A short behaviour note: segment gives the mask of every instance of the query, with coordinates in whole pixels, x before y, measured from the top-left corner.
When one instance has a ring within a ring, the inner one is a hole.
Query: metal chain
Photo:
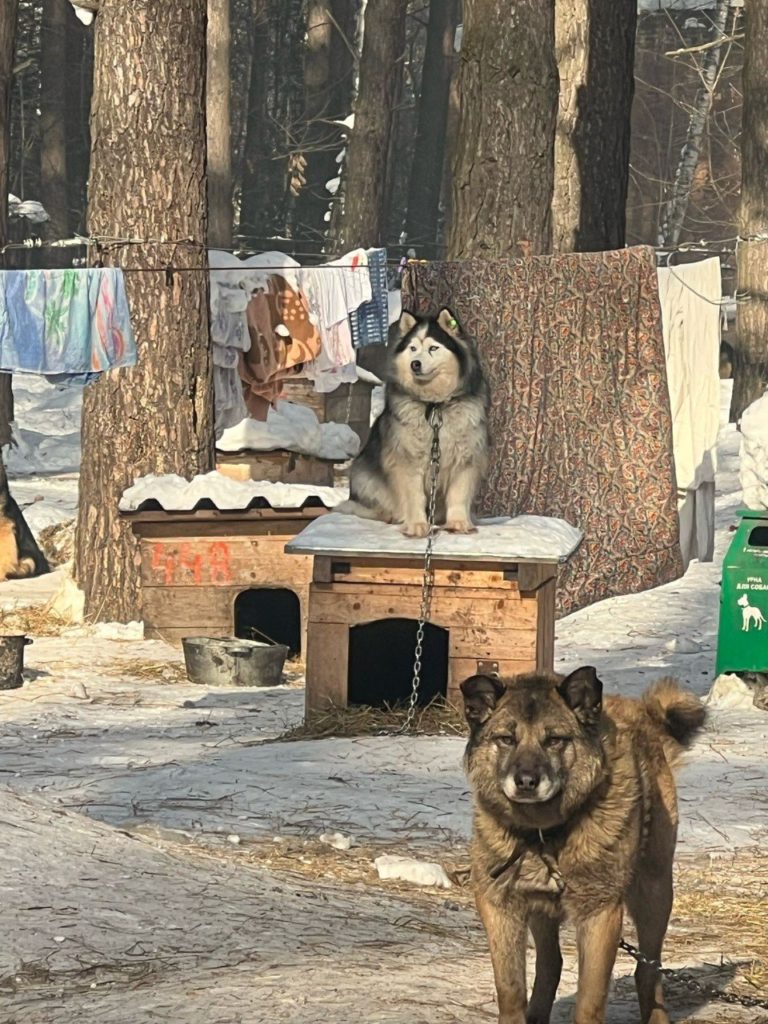
[[[434,571],[432,567],[432,551],[437,530],[435,524],[437,485],[440,463],[440,450],[439,431],[442,424],[442,409],[440,405],[434,405],[429,417],[429,423],[432,428],[432,440],[430,456],[429,498],[427,509],[427,515],[429,530],[426,541],[420,610],[417,628],[411,693],[406,718],[399,732],[407,732],[411,729],[416,713],[421,677],[423,645],[425,628],[429,615],[434,577]]]
[[[619,948],[626,952],[638,963],[656,968],[660,974],[674,982],[683,985],[686,989],[709,999],[750,1008],[768,1009],[768,1001],[754,997],[725,992],[710,985],[705,985],[701,983],[690,973],[676,969],[662,967],[660,961],[648,958],[635,947],[622,938],[619,943]]]

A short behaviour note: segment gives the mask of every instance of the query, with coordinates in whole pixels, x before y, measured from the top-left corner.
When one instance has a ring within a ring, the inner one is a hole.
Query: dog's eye
[[[569,741],[568,737],[556,736],[548,736],[544,742],[544,746],[551,749],[562,749]]]
[[[429,349],[429,353],[432,354],[438,351],[438,346],[430,346]]]
[[[514,747],[516,744],[516,740],[514,736],[508,735],[499,735],[494,737],[495,742],[500,746],[507,747]]]

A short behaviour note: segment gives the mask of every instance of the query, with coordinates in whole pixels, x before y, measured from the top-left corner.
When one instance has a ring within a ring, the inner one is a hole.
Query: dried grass
[[[34,605],[4,611],[0,611],[0,635],[17,635],[24,634],[34,637],[48,637],[61,635],[62,631],[72,625],[66,622],[44,605]]]
[[[293,727],[279,737],[279,741],[288,742],[296,740],[395,734],[401,730],[406,723],[407,707],[404,703],[380,708],[358,705],[341,708],[335,706],[313,713],[309,720]],[[458,708],[440,696],[424,707],[418,708],[409,735],[464,736],[466,732],[464,717]]]

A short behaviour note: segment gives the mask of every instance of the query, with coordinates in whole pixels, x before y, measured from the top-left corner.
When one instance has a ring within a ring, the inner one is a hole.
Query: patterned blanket
[[[647,246],[615,252],[511,259],[409,264],[403,280],[403,307],[422,314],[446,305],[453,309],[468,332],[476,338],[492,390],[491,433],[494,453],[479,505],[481,515],[534,514],[562,517],[585,531],[584,543],[559,578],[558,610],[561,615],[607,597],[649,589],[682,576],[670,413],[654,251]]]

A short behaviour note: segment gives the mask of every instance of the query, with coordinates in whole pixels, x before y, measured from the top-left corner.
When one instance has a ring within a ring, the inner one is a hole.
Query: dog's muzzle
[[[422,363],[418,360],[413,360],[410,365],[411,371],[416,375],[420,375],[422,372]]]

